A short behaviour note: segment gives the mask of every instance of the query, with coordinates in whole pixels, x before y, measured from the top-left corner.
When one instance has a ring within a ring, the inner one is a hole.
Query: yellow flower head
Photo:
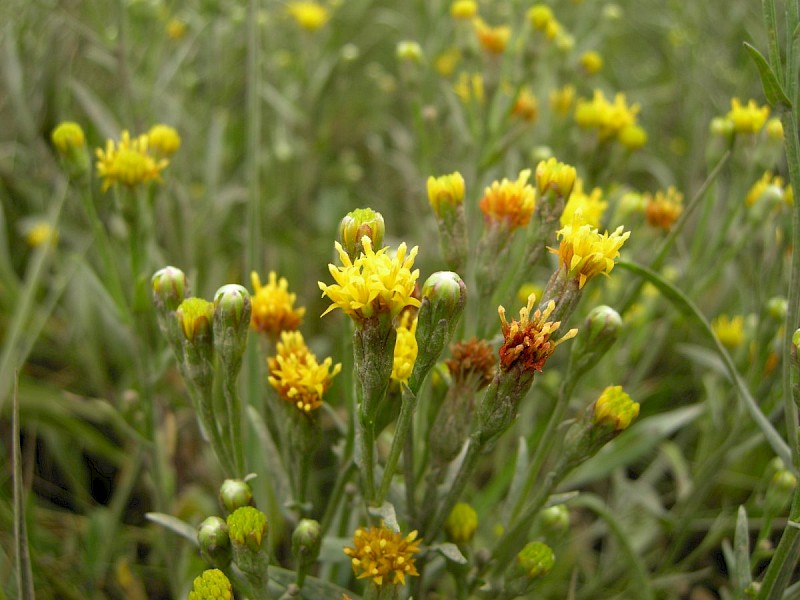
[[[353,540],[354,547],[344,547],[344,553],[351,558],[352,568],[358,579],[370,578],[376,585],[383,586],[390,583],[404,585],[406,576],[419,576],[416,569],[414,555],[420,552],[419,545],[422,540],[417,540],[417,531],[413,531],[405,537],[401,534],[393,532],[383,524],[379,527],[374,527],[367,529],[360,528],[356,530]]]
[[[755,100],[749,99],[747,106],[742,106],[740,99],[734,96],[731,101],[731,109],[726,117],[733,123],[735,133],[758,133],[762,128],[768,119],[770,111],[768,106],[759,107]]]
[[[583,128],[596,129],[601,140],[606,140],[617,136],[627,127],[636,125],[636,118],[640,108],[638,104],[628,105],[625,94],[621,93],[616,94],[613,103],[609,102],[601,90],[595,90],[592,100],[579,99],[577,103],[574,117],[577,124]]]
[[[583,182],[580,178],[576,178],[575,184],[563,211],[560,221],[562,226],[578,221],[582,224],[588,224],[594,228],[599,228],[601,220],[604,214],[608,204],[603,198],[602,190],[596,187],[587,195],[583,189]]]
[[[181,139],[177,131],[172,127],[162,124],[157,124],[152,127],[148,133],[149,148],[155,153],[162,156],[170,156],[176,152],[180,147]]]
[[[218,569],[210,569],[205,571],[199,576],[194,579],[192,589],[189,593],[188,600],[233,600],[233,592],[231,583],[222,571]]]
[[[453,89],[457,96],[465,103],[473,101],[479,104],[483,104],[485,100],[485,93],[483,76],[479,73],[472,73],[460,72],[458,80],[454,85]]]
[[[568,271],[570,277],[578,277],[580,289],[584,286],[587,280],[599,274],[607,275],[614,268],[614,261],[619,255],[619,250],[630,235],[630,232],[623,232],[623,226],[618,227],[611,235],[607,232],[601,235],[597,229],[577,221],[562,227],[557,233],[561,241],[559,249],[550,251],[559,255],[559,264]]]
[[[437,177],[430,176],[427,181],[427,189],[429,202],[435,214],[440,217],[446,213],[451,211],[457,206],[463,203],[465,192],[465,183],[462,175],[458,171],[454,173]]]
[[[114,184],[118,183],[131,187],[152,181],[161,181],[160,173],[169,164],[166,159],[156,159],[149,153],[149,140],[147,135],[141,135],[132,139],[127,130],[122,132],[120,141],[116,143],[112,140],[107,140],[106,149],[96,149],[98,175],[103,178],[102,190],[106,191]]]
[[[444,77],[450,76],[454,71],[461,57],[461,51],[457,48],[449,48],[439,54],[435,60],[434,65],[437,72]]]
[[[646,132],[641,126],[634,124],[628,124],[621,128],[617,135],[618,141],[630,150],[637,150],[646,144],[648,137]]]
[[[25,240],[28,245],[34,248],[50,243],[53,244],[58,240],[58,234],[48,222],[44,221],[40,221],[35,223],[29,228],[25,234]]]
[[[336,283],[329,285],[319,281],[320,290],[334,303],[323,313],[323,316],[337,308],[341,309],[358,323],[379,313],[388,312],[394,319],[406,306],[419,307],[421,302],[413,296],[416,281],[419,275],[419,269],[412,271],[413,263],[418,251],[416,246],[407,254],[406,243],[400,244],[394,257],[389,256],[387,246],[374,253],[370,239],[365,236],[362,240],[364,253],[352,261],[337,241],[336,245],[342,264],[341,268],[329,263],[329,270]]]
[[[325,25],[328,21],[330,17],[328,9],[317,2],[309,1],[293,1],[288,3],[287,10],[290,15],[300,27],[309,31],[316,31]]]
[[[406,311],[403,314],[399,324],[396,329],[397,336],[394,349],[394,356],[391,376],[391,380],[400,383],[407,383],[412,373],[418,352],[418,347],[416,339],[417,319],[410,313],[413,311]]]
[[[185,35],[187,30],[187,26],[185,22],[176,18],[171,18],[166,25],[166,32],[168,37],[172,40],[181,40]]]
[[[552,10],[549,6],[542,4],[536,4],[529,9],[527,13],[527,17],[530,24],[533,29],[541,31],[546,31],[548,28],[555,20]]]
[[[766,122],[765,129],[768,139],[775,142],[783,142],[784,132],[782,123],[779,118],[771,118]]]
[[[483,49],[492,54],[500,54],[504,52],[511,35],[511,28],[508,26],[500,26],[492,27],[486,24],[482,19],[478,17],[473,20],[474,29],[479,43]]]
[[[455,0],[450,7],[450,13],[453,18],[463,20],[471,19],[477,15],[478,11],[477,1],[473,0]]]
[[[569,198],[575,182],[576,176],[576,170],[573,166],[559,162],[556,158],[552,157],[545,161],[540,161],[536,169],[536,177],[537,187],[540,195],[544,196],[547,192],[551,190],[558,196],[565,198]]]
[[[535,208],[535,189],[527,183],[531,173],[530,168],[520,172],[517,180],[513,182],[505,178],[501,182],[495,181],[485,190],[484,195],[479,204],[480,209],[483,213],[487,222],[505,223],[511,231],[528,224]]]
[[[454,506],[445,523],[445,530],[449,539],[458,544],[466,544],[471,540],[477,528],[478,522],[478,518],[477,513],[473,507],[468,504],[463,502],[459,502]]]
[[[330,356],[319,365],[317,358],[306,345],[300,332],[282,331],[281,340],[277,345],[277,355],[267,359],[270,373],[268,380],[277,391],[281,398],[292,404],[306,414],[322,406],[322,397],[332,384],[332,378],[341,371],[341,364],[333,365]]]
[[[791,191],[790,185],[784,190],[782,177],[775,176],[770,172],[765,172],[763,176],[751,187],[745,199],[746,206],[752,206],[762,200],[772,199],[779,201],[786,198],[786,191]]]
[[[279,280],[275,272],[270,272],[267,286],[263,286],[258,275],[255,271],[251,273],[251,282],[254,290],[251,296],[252,307],[251,320],[251,328],[259,332],[265,333],[276,339],[281,331],[297,330],[305,313],[305,308],[302,307],[295,309],[296,294],[288,292],[288,281],[282,276]]]
[[[648,224],[668,231],[683,211],[683,194],[677,191],[674,186],[670,186],[666,191],[657,191],[654,197],[652,194],[646,193],[644,197],[646,203],[645,214]]]
[[[639,413],[640,405],[632,400],[628,394],[624,392],[622,386],[608,386],[601,394],[594,405],[593,422],[596,426],[605,424],[613,426],[614,430],[618,432],[622,431],[628,428],[633,419],[637,417]]]
[[[191,342],[199,339],[203,339],[210,336],[213,321],[214,307],[213,303],[201,298],[191,297],[183,300],[176,310],[176,315],[182,330],[186,339]]]
[[[536,97],[528,86],[525,86],[520,89],[512,109],[512,114],[528,122],[534,122],[538,116],[538,101]]]
[[[543,312],[538,309],[531,314],[535,300],[535,295],[531,294],[528,299],[527,306],[520,309],[520,319],[507,323],[504,307],[500,306],[498,310],[504,342],[499,351],[500,363],[502,368],[507,371],[517,364],[525,371],[541,371],[545,363],[553,353],[559,344],[576,336],[578,329],[571,329],[563,337],[556,341],[550,338],[560,326],[560,321],[552,322],[547,320],[555,309],[555,301],[550,301]]]
[[[744,329],[744,318],[741,314],[732,318],[727,315],[723,314],[713,320],[711,324],[713,330],[723,345],[730,349],[736,348],[742,345],[745,336]]]
[[[568,114],[572,107],[574,101],[576,90],[574,86],[569,83],[561,88],[551,90],[549,97],[551,110],[560,116],[564,117]]]
[[[582,54],[579,59],[580,64],[584,71],[588,75],[593,75],[601,71],[603,67],[603,60],[600,54],[596,51],[587,51]]]
[[[80,125],[74,122],[67,121],[59,124],[52,132],[51,138],[55,147],[60,153],[65,155],[74,150],[81,150],[85,145],[85,135]]]

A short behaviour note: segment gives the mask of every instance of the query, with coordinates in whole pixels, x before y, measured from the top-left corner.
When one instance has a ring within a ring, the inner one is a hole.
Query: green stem
[[[381,505],[385,499],[391,485],[392,478],[396,469],[399,458],[402,451],[405,446],[405,442],[412,422],[417,402],[417,397],[408,386],[402,385],[402,399],[401,408],[396,427],[395,433],[385,467],[380,487],[376,499],[376,504]]]
[[[245,475],[244,454],[244,449],[242,437],[241,416],[241,403],[238,392],[237,383],[237,377],[239,370],[236,370],[236,375],[233,375],[228,368],[223,367],[223,393],[226,407],[228,427],[228,452],[233,461],[234,472],[236,476],[242,477]]]
[[[320,524],[321,534],[324,538],[332,523],[341,499],[342,499],[345,486],[356,469],[354,462],[350,458],[340,471],[336,480]]]
[[[483,446],[477,438],[471,437],[469,440],[467,450],[454,481],[434,515],[432,521],[425,531],[425,537],[430,540],[435,539],[447,518],[463,492],[477,464]]]
[[[248,221],[246,254],[246,263],[250,270],[256,270],[261,258],[261,202],[259,197],[260,181],[260,140],[261,118],[259,102],[260,78],[259,59],[260,53],[258,16],[259,4],[258,0],[249,0],[247,25],[246,92],[247,146],[248,214]]]

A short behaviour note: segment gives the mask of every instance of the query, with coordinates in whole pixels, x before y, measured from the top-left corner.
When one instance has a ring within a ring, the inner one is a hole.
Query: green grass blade
[[[25,502],[22,478],[20,438],[19,409],[19,403],[15,379],[12,410],[13,484],[14,508],[14,531],[16,576],[19,596],[22,600],[34,600],[35,598],[25,516]]]

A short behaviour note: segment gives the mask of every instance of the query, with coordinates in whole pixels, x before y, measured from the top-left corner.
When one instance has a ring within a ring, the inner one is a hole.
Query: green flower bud
[[[219,495],[219,500],[226,513],[230,514],[234,512],[239,508],[253,505],[253,496],[252,491],[248,483],[239,479],[226,479],[220,488]]]
[[[233,600],[233,595],[232,586],[230,582],[223,572],[218,569],[211,569],[203,572],[201,575],[194,579],[193,587],[188,596],[188,600]]]
[[[767,306],[767,313],[774,320],[782,322],[786,316],[788,308],[788,303],[786,298],[779,296],[768,299]]]
[[[70,177],[76,177],[88,172],[89,168],[89,155],[86,148],[85,137],[83,130],[77,123],[71,122],[62,122],[52,131],[51,138],[53,143],[62,158],[64,167]]]
[[[569,511],[565,505],[559,504],[542,510],[539,514],[541,524],[546,533],[553,534],[562,534],[569,528],[570,520]]]
[[[734,124],[728,117],[716,117],[711,120],[710,127],[710,132],[715,136],[721,137],[729,140],[734,134]]]
[[[252,579],[253,577],[265,579],[268,564],[267,551],[263,544],[268,532],[268,525],[266,517],[262,512],[253,507],[247,506],[239,508],[227,517],[227,522],[232,545],[233,559],[237,566]]]
[[[594,405],[593,423],[599,427],[613,427],[613,431],[620,432],[626,429],[639,412],[639,404],[633,401],[628,394],[624,392],[621,386],[609,386],[603,392]]]
[[[573,377],[579,377],[594,366],[599,361],[618,338],[622,327],[622,319],[616,311],[606,305],[600,305],[591,310],[583,325],[579,329],[579,333],[572,347]]]
[[[198,541],[202,555],[209,563],[216,567],[224,568],[231,562],[231,544],[227,525],[223,519],[215,516],[212,516],[205,519],[198,528]]]
[[[516,558],[516,567],[519,572],[529,579],[535,579],[547,575],[552,569],[555,563],[555,557],[551,548],[542,542],[530,542],[519,552]]]
[[[416,41],[403,40],[398,43],[396,49],[396,55],[399,60],[418,64],[422,62],[423,54],[421,46]]]
[[[176,310],[176,315],[185,338],[189,343],[194,344],[210,343],[212,338],[212,324],[214,313],[214,306],[212,303],[200,298],[193,297],[183,300]]]
[[[371,209],[357,209],[347,214],[341,221],[339,227],[339,237],[341,245],[350,258],[354,260],[363,253],[362,238],[367,235],[370,239],[375,250],[382,248],[385,229],[384,219],[381,214]]]
[[[154,274],[151,279],[152,296],[155,306],[161,311],[176,311],[179,306],[189,293],[189,285],[185,275],[180,269],[170,266],[161,269]]]
[[[468,504],[463,502],[458,502],[453,508],[445,522],[445,531],[449,539],[459,545],[468,543],[473,537],[478,525],[478,518],[477,513],[473,507]]]
[[[449,342],[464,309],[467,299],[467,292],[465,284],[458,274],[448,271],[440,271],[431,275],[423,285],[421,305],[418,313],[416,338],[418,346],[418,353],[409,385],[411,389],[416,391]]]
[[[226,368],[231,371],[230,376],[235,377],[238,373],[246,346],[250,324],[251,310],[251,301],[249,293],[243,286],[233,284],[223,286],[216,292],[214,302],[214,342],[216,351]]]
[[[800,346],[800,329],[798,329],[793,333],[792,338],[792,344],[796,351]]]
[[[768,486],[765,498],[765,509],[767,513],[774,516],[785,510],[797,485],[797,477],[789,470],[783,468],[776,471],[772,477]]]
[[[304,567],[307,567],[314,563],[319,555],[322,539],[321,527],[318,521],[310,519],[302,519],[298,524],[292,535],[292,552],[298,564]]]

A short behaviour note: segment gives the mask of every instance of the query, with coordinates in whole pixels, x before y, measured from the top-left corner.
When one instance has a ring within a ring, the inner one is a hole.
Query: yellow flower
[[[764,200],[771,200],[776,203],[782,200],[790,204],[792,203],[791,192],[791,186],[784,187],[784,183],[782,178],[778,176],[773,176],[771,172],[765,172],[763,176],[751,187],[745,199],[747,205],[752,206],[758,202]]]
[[[593,75],[599,72],[603,67],[603,60],[600,54],[596,51],[587,51],[580,56],[579,61],[581,66],[587,75]]]
[[[168,37],[173,40],[180,40],[185,36],[187,29],[186,23],[181,20],[176,18],[171,18],[166,26],[166,32]]]
[[[674,186],[670,186],[665,192],[659,191],[654,195],[647,193],[643,196],[646,202],[645,213],[647,221],[651,225],[668,231],[683,211],[683,194],[677,191]]]
[[[475,18],[473,22],[474,29],[479,43],[483,49],[492,54],[499,54],[503,53],[507,45],[511,35],[511,29],[507,26],[500,26],[492,27],[488,25],[480,18]]]
[[[466,544],[471,540],[477,528],[478,522],[478,518],[477,513],[473,507],[468,504],[463,502],[459,502],[453,508],[445,522],[445,530],[449,538],[456,544]]]
[[[580,289],[584,286],[587,280],[599,274],[607,275],[614,268],[614,261],[619,255],[619,250],[630,235],[630,232],[623,232],[623,226],[618,227],[611,235],[607,232],[601,235],[598,230],[587,224],[581,224],[579,220],[562,227],[557,233],[561,241],[559,249],[550,251],[558,254],[560,266],[565,267],[570,277],[578,277]]]
[[[181,143],[181,139],[175,128],[162,124],[156,124],[149,130],[148,135],[149,148],[161,156],[170,156],[176,152],[179,148]]]
[[[633,419],[637,417],[639,413],[640,405],[632,400],[628,394],[624,392],[622,386],[608,386],[601,394],[594,406],[593,424],[597,425],[601,425],[605,424],[612,425],[615,431],[619,432],[628,428]]]
[[[417,531],[413,531],[405,537],[401,534],[393,532],[383,524],[379,527],[373,527],[369,529],[360,528],[356,530],[353,540],[354,548],[344,547],[344,553],[351,558],[352,568],[358,579],[370,578],[376,585],[382,586],[390,583],[404,585],[406,576],[419,576],[416,569],[414,555],[420,552],[419,545],[421,540],[417,540]]]
[[[209,337],[211,334],[214,310],[214,304],[202,298],[191,297],[183,300],[176,310],[176,314],[180,325],[186,339],[190,342]]]
[[[779,118],[770,118],[766,123],[765,128],[768,139],[777,142],[783,142],[784,132],[782,123]]]
[[[560,321],[552,322],[547,320],[555,309],[555,302],[551,300],[542,312],[539,308],[531,315],[536,296],[532,293],[528,298],[527,306],[520,309],[520,320],[514,320],[509,324],[506,319],[505,310],[503,306],[498,307],[504,341],[499,351],[500,363],[502,368],[507,371],[516,365],[520,365],[523,371],[541,371],[545,363],[561,343],[576,336],[578,329],[572,329],[556,342],[550,338],[560,326]]]
[[[536,4],[529,9],[527,13],[527,17],[530,24],[533,29],[542,31],[546,31],[550,24],[555,21],[552,10],[549,6],[542,4]]]
[[[280,332],[298,329],[306,309],[302,307],[295,309],[296,294],[288,292],[288,281],[283,276],[278,280],[275,272],[270,272],[267,285],[263,286],[257,273],[254,270],[251,274],[251,281],[254,291],[251,297],[252,306],[251,321],[251,327],[258,332],[265,333],[276,339]]]
[[[96,149],[98,175],[103,178],[102,190],[106,191],[114,184],[118,183],[131,187],[148,182],[161,180],[160,173],[169,164],[166,159],[156,159],[149,152],[149,140],[147,135],[141,135],[132,139],[126,129],[122,132],[120,141],[116,143],[112,140],[107,140],[106,149]]]
[[[48,243],[55,243],[58,238],[58,233],[54,230],[50,224],[44,221],[39,221],[41,222],[34,223],[25,234],[25,240],[28,245],[35,248]]]
[[[454,173],[437,177],[430,176],[427,181],[427,189],[429,201],[434,213],[438,216],[453,209],[457,206],[463,203],[465,192],[465,183],[462,175],[458,171]]]
[[[573,166],[560,162],[556,158],[552,157],[547,160],[540,161],[536,169],[536,181],[539,194],[543,197],[548,191],[552,191],[557,195],[567,199],[570,195],[576,179],[576,170]]]
[[[742,106],[740,99],[734,96],[731,101],[731,110],[726,116],[733,124],[735,133],[757,133],[761,130],[768,118],[770,111],[768,106],[759,107],[755,100],[749,99],[747,106]]]
[[[588,224],[594,228],[599,228],[601,220],[607,207],[608,203],[602,199],[602,190],[596,187],[587,195],[583,189],[583,181],[577,177],[572,192],[566,204],[560,220],[561,227],[579,220],[582,224]]]
[[[394,356],[391,377],[392,380],[399,383],[407,383],[412,373],[418,352],[418,347],[416,339],[417,319],[412,316],[410,310],[403,313],[400,323],[396,328],[397,336],[394,349]]]
[[[288,3],[287,10],[290,15],[300,27],[309,31],[316,31],[325,25],[330,17],[328,9],[316,2],[310,1],[293,1]]]
[[[282,331],[281,340],[277,345],[277,356],[267,358],[270,373],[268,380],[277,391],[281,398],[289,402],[306,414],[322,406],[322,397],[331,386],[333,377],[341,371],[341,364],[333,365],[330,356],[319,365],[317,358],[306,345],[300,332]]]
[[[618,136],[626,127],[636,125],[636,117],[640,108],[638,104],[628,105],[625,94],[621,93],[616,94],[613,103],[609,102],[601,90],[595,90],[592,100],[579,99],[577,103],[574,117],[576,122],[580,127],[597,129],[601,141]]]
[[[194,579],[192,589],[189,593],[188,600],[233,600],[232,584],[221,570],[217,569],[210,569],[205,571],[199,576]]]
[[[450,48],[438,55],[434,64],[437,72],[444,77],[450,76],[454,71],[461,57],[461,51],[457,48]]]
[[[558,89],[551,90],[549,97],[551,110],[560,116],[566,116],[569,112],[574,101],[576,91],[573,85],[568,84]]]
[[[512,114],[517,116],[528,122],[534,122],[538,116],[538,101],[536,97],[528,86],[525,86],[520,89],[512,109]]]
[[[74,150],[81,150],[85,145],[85,136],[83,131],[79,124],[67,121],[59,124],[52,132],[51,138],[55,147],[60,153],[65,155]]]
[[[471,73],[461,72],[457,82],[453,87],[454,91],[465,104],[473,100],[479,104],[483,104],[485,99],[484,83],[483,76],[479,73]]]
[[[455,0],[450,7],[450,13],[453,18],[462,20],[471,19],[477,15],[478,9],[477,2],[474,0]]]
[[[640,148],[646,144],[648,138],[645,130],[641,127],[635,124],[628,124],[621,128],[617,135],[617,139],[630,150],[635,150]]]
[[[343,266],[339,267],[329,263],[329,271],[336,282],[331,286],[319,281],[319,288],[334,303],[326,309],[323,316],[337,308],[341,309],[357,322],[367,319],[378,313],[387,312],[394,318],[407,306],[420,307],[420,301],[413,297],[416,281],[419,275],[419,270],[410,271],[419,248],[415,247],[406,255],[407,248],[405,243],[400,244],[394,257],[388,256],[388,246],[374,252],[370,239],[365,236],[362,240],[364,252],[353,262],[337,241],[335,245]]]
[[[731,318],[727,315],[719,315],[719,316],[712,321],[712,328],[722,344],[728,348],[733,349],[739,347],[744,341],[744,316],[738,315]]]
[[[479,204],[480,210],[484,213],[486,221],[501,222],[506,223],[510,231],[528,225],[535,207],[535,189],[527,183],[532,171],[527,169],[520,172],[517,180],[513,182],[505,178],[501,182],[495,181],[485,190],[484,195]]]

